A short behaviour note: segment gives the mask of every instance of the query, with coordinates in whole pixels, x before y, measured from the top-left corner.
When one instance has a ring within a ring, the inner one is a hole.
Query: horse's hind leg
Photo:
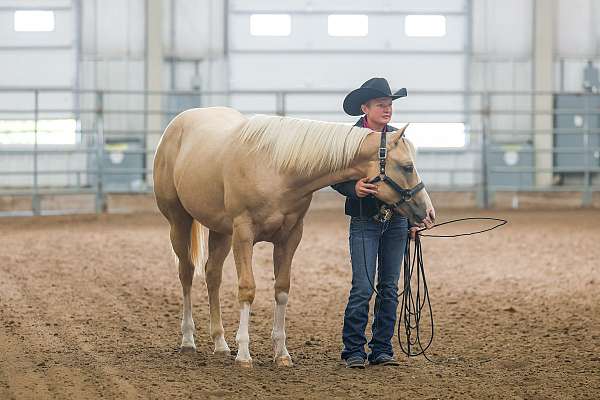
[[[209,253],[205,268],[206,285],[208,290],[210,314],[210,334],[214,343],[214,354],[230,355],[230,350],[225,340],[221,316],[221,311],[219,293],[222,277],[222,270],[224,261],[228,254],[231,248],[231,235],[223,234],[210,230],[208,243]]]
[[[181,347],[181,352],[195,352],[196,348],[194,340],[195,325],[192,316],[191,293],[191,289],[195,267],[190,252],[191,233],[193,220],[184,210],[177,213],[176,219],[172,214],[169,219],[171,227],[170,236],[173,249],[178,259],[179,273],[179,278],[182,286],[183,296],[183,315],[181,325],[182,338]]]

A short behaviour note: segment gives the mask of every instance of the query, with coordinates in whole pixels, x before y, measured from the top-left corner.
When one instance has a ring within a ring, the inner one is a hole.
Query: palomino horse
[[[179,262],[179,277],[183,288],[182,351],[195,351],[194,333],[195,327],[191,311],[191,286],[202,245],[201,224],[208,229],[208,257],[205,264],[205,278],[208,291],[210,315],[210,332],[216,353],[231,354],[224,337],[219,296],[223,263],[232,246],[238,279],[238,297],[241,309],[239,328],[235,338],[238,345],[236,361],[239,365],[252,367],[248,333],[250,308],[255,296],[255,283],[252,267],[253,245],[263,240],[274,244],[273,254],[275,305],[272,335],[275,362],[282,366],[292,366],[292,360],[286,348],[285,315],[290,283],[290,271],[293,256],[302,236],[303,219],[316,190],[343,181],[379,175],[378,152],[381,133],[348,125],[281,117],[256,116],[249,119],[231,108],[214,107],[187,110],[174,118],[167,127],[158,146],[154,162],[154,190],[159,209],[169,222],[172,246]],[[414,166],[414,147],[403,136],[404,129],[387,134],[387,175],[403,188],[414,187],[421,181]],[[399,207],[398,211],[417,224],[423,220],[431,204],[427,191],[421,190]],[[380,182],[378,198],[389,204],[399,201],[399,195],[385,183]]]

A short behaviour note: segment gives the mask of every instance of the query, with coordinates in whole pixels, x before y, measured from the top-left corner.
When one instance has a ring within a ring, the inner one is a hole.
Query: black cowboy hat
[[[357,116],[362,115],[361,105],[372,99],[383,97],[389,97],[393,100],[407,96],[406,88],[401,89],[392,94],[389,84],[385,78],[372,78],[361,85],[361,87],[350,92],[345,98],[343,104],[343,108],[346,113],[352,116]]]

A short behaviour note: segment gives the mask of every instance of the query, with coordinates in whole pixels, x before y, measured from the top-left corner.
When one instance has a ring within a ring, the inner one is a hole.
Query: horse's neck
[[[294,188],[307,194],[336,183],[351,180],[357,180],[365,177],[369,169],[371,156],[376,154],[379,144],[379,135],[365,138],[357,155],[348,168],[332,172],[318,171],[307,177],[295,177],[293,185]]]
[[[352,168],[348,168],[343,170],[319,175],[314,175],[297,179],[294,185],[295,189],[296,189],[307,194],[336,183],[354,179],[359,179],[364,177],[360,169]]]

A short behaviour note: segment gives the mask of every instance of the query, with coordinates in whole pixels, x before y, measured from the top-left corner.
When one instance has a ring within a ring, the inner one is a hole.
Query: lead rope
[[[409,357],[423,355],[429,362],[438,363],[429,358],[425,351],[431,346],[434,335],[434,321],[425,272],[420,236],[442,238],[447,238],[474,235],[493,230],[509,222],[503,219],[487,217],[468,217],[448,221],[434,226],[429,229],[449,224],[469,220],[490,220],[499,222],[491,228],[478,231],[453,235],[440,235],[422,234],[420,230],[416,232],[414,250],[411,254],[410,238],[407,239],[403,260],[402,274],[403,278],[403,291],[397,296],[402,298],[397,328],[397,339],[402,352]],[[375,288],[367,267],[364,233],[365,221],[362,215],[362,199],[360,199],[361,232],[364,268],[370,285],[380,300],[395,300],[397,299],[383,297]],[[429,317],[429,338],[425,344],[421,341],[421,331],[422,312],[425,307],[428,311]],[[416,288],[412,288],[413,276],[416,270]],[[404,331],[405,343],[402,339],[401,329],[404,325]],[[382,264],[381,256],[382,252],[378,251],[380,258],[378,265]]]
[[[400,309],[400,314],[397,327],[397,336],[399,345],[403,353],[410,357],[418,356],[422,354],[428,361],[433,362],[425,352],[432,343],[434,335],[434,321],[425,273],[420,236],[417,234],[414,241],[414,256],[411,260],[411,251],[410,240],[407,240],[407,244],[405,248],[403,267],[403,291],[399,294],[402,298]],[[425,307],[427,307],[429,318],[429,340],[424,344],[421,340],[421,329],[422,312]],[[413,294],[413,289],[412,285],[414,272],[416,271],[416,294]],[[403,343],[401,329],[402,325],[404,328],[405,343]]]

